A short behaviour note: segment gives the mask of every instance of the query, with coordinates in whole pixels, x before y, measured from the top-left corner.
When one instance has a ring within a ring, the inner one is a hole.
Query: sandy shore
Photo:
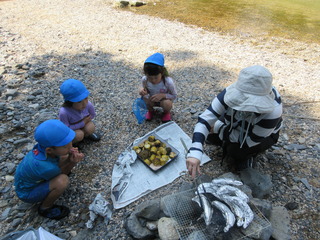
[[[84,188],[82,198],[89,204],[97,192],[90,185],[102,180],[109,188],[113,164],[119,154],[131,141],[158,126],[158,122],[147,125],[137,125],[130,112],[132,100],[138,96],[139,80],[142,75],[141,68],[146,57],[156,52],[162,52],[166,57],[166,65],[177,85],[179,97],[174,109],[174,120],[191,136],[196,119],[192,113],[203,111],[215,94],[234,81],[242,68],[257,64],[264,65],[273,73],[275,85],[282,95],[285,108],[285,115],[289,116],[284,131],[288,139],[282,145],[301,141],[312,148],[319,143],[319,122],[320,114],[319,109],[320,93],[320,45],[273,38],[269,40],[239,36],[224,36],[180,23],[133,13],[114,8],[111,0],[72,1],[52,0],[17,0],[13,1],[0,1],[0,29],[8,35],[0,36],[1,46],[0,67],[13,68],[18,64],[30,63],[35,66],[42,66],[48,70],[42,80],[55,88],[42,95],[50,96],[40,105],[56,113],[61,100],[57,88],[63,79],[74,77],[84,81],[91,92],[97,108],[99,126],[105,133],[105,138],[96,146],[99,150],[93,148],[86,151],[87,156],[97,162],[80,167],[73,181],[82,184],[83,178],[88,177],[92,181],[78,187]],[[291,163],[295,168],[290,176],[310,177],[310,182],[319,176],[319,164],[316,156],[311,156],[303,163],[296,152],[297,158]],[[300,232],[300,237],[308,233],[307,224],[302,228],[298,222],[300,216],[306,217],[318,202],[313,199],[313,205],[304,200],[304,192],[299,192],[303,204],[302,213],[293,213],[292,232]],[[87,215],[79,212],[72,219],[69,230],[78,232],[84,228],[76,219],[82,216],[82,222],[86,221]],[[122,210],[116,214],[110,228],[116,229],[122,217],[126,215],[126,210]],[[7,74],[0,81],[3,86],[17,79],[17,74]],[[28,130],[30,134],[36,125],[36,121],[30,121]],[[270,174],[280,171],[275,164],[268,170]],[[34,222],[30,221],[30,225],[41,225],[41,219],[35,218]],[[319,181],[315,181],[314,186],[318,195]],[[317,170],[310,174],[309,163]],[[293,191],[289,197],[294,199],[297,193]],[[32,89],[20,90],[27,95]],[[122,239],[127,239],[125,232],[121,231]],[[5,222],[3,226],[4,231],[9,230]],[[34,88],[41,88],[36,80]],[[19,201],[15,196],[14,203],[18,205]],[[278,201],[282,205],[286,199]],[[308,156],[308,152],[303,152],[304,156]],[[114,236],[109,239],[121,239]],[[3,141],[10,137],[5,135]],[[105,160],[96,159],[103,156]],[[285,175],[287,170],[281,170]],[[17,149],[16,154],[22,149]],[[93,170],[89,175],[88,170]]]

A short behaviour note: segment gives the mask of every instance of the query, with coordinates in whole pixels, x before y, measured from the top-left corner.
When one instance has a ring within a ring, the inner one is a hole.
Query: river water
[[[259,37],[280,37],[308,42],[313,42],[320,43],[320,0],[161,0],[154,2],[149,2],[145,6],[130,8],[130,10],[140,14],[146,14],[172,20],[176,20],[187,24],[191,24],[211,31],[218,31],[223,33],[234,34],[250,37],[250,36]]]

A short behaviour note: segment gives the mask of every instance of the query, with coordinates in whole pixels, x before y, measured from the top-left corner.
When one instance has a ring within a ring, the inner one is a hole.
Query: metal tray
[[[160,136],[155,133],[151,133],[140,139],[142,140],[132,146],[132,149],[134,146],[138,146],[141,143],[148,139],[149,136],[154,136],[156,140],[157,139],[166,144],[166,146],[171,148],[172,152],[173,152],[177,155],[176,156],[168,160],[165,165],[161,166],[156,166],[152,164],[150,165],[146,164],[143,159],[137,155],[137,159],[138,159],[151,170],[154,172],[156,172],[164,168],[172,162],[178,157],[179,151],[166,141],[160,137]]]

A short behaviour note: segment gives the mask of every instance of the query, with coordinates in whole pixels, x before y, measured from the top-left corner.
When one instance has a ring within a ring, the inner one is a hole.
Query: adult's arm
[[[201,161],[202,156],[203,152],[203,145],[208,135],[215,123],[220,117],[222,115],[223,115],[227,108],[227,106],[224,102],[224,97],[226,90],[224,90],[216,96],[213,100],[209,107],[198,117],[198,121],[195,127],[193,135],[191,148],[189,149],[188,153],[187,158],[195,158]]]

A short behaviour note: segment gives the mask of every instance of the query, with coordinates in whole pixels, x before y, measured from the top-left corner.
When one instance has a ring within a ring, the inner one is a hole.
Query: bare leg
[[[167,99],[163,100],[160,102],[160,105],[163,109],[164,113],[167,113],[171,111],[173,104],[171,100]]]
[[[43,209],[46,209],[52,207],[55,201],[61,196],[68,186],[69,184],[69,180],[68,176],[64,174],[61,174],[51,180],[50,181],[49,185],[50,191],[46,198],[45,199],[42,203],[40,207]]]
[[[75,143],[79,142],[83,140],[85,135],[84,131],[80,129],[76,129],[78,130],[75,130],[76,135],[73,141],[73,143]]]
[[[95,132],[95,126],[93,122],[91,121],[88,123],[87,123],[83,129],[84,133],[84,136],[87,137],[93,133]]]

